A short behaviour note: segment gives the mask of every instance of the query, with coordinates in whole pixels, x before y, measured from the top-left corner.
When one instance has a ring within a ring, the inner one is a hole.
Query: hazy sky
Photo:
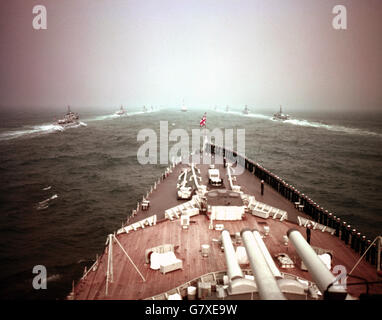
[[[302,109],[382,109],[382,1],[378,0],[309,0],[266,0],[261,1],[225,0],[55,0],[0,0],[0,106],[5,107],[74,106],[104,106],[181,105],[183,98],[188,106],[214,105],[249,106],[272,110],[281,103],[288,111]],[[32,27],[32,7],[37,4],[45,5],[47,10],[48,29],[36,31]],[[332,26],[333,8],[337,3],[347,7],[347,30],[335,30]]]

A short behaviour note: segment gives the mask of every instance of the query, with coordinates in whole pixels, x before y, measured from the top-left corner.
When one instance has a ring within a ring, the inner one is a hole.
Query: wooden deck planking
[[[150,207],[146,210],[142,210],[139,207],[138,213],[135,217],[131,217],[128,224],[131,224],[153,215],[156,214],[158,220],[164,219],[164,213],[167,209],[178,205],[182,203],[186,202],[186,200],[178,200],[176,196],[176,185],[178,177],[182,169],[188,166],[184,164],[178,164],[173,170],[164,180],[161,180],[159,185],[157,185],[157,189],[152,192],[147,199],[150,201]],[[141,203],[142,199],[140,197],[139,202]]]
[[[188,230],[182,230],[179,220],[158,222],[156,226],[148,227],[116,236],[141,271],[147,281],[143,282],[138,274],[117,244],[113,244],[114,270],[114,283],[109,284],[109,296],[105,297],[105,292],[107,261],[107,254],[102,254],[97,270],[89,272],[88,276],[76,286],[76,299],[143,299],[164,292],[202,275],[214,271],[220,271],[226,269],[225,257],[220,249],[220,245],[211,240],[220,237],[220,232],[208,229],[209,221],[206,216],[199,215],[190,219],[196,223],[191,223]],[[296,263],[296,268],[281,270],[287,273],[291,273],[305,279],[312,280],[308,272],[300,270],[299,265],[300,261],[291,243],[286,248],[283,243],[283,237],[290,228],[297,228],[305,238],[305,229],[291,222],[260,218],[247,214],[244,220],[232,222],[223,221],[214,223],[221,223],[233,234],[245,228],[263,230],[262,222],[266,222],[270,229],[270,235],[263,239],[272,256],[282,252],[287,253]],[[130,223],[140,220],[155,213],[163,219],[165,210],[182,202],[177,200],[175,192],[177,178],[183,165],[178,165],[172,174],[162,181],[158,189],[150,195],[151,206],[148,211],[141,211]],[[294,221],[298,215],[305,216],[296,210],[292,204],[266,185],[264,197],[260,195],[260,180],[246,171],[238,177],[236,184],[241,185],[244,192],[255,195],[256,199],[288,212],[288,218]],[[171,243],[180,248],[174,253],[183,261],[183,270],[174,271],[163,275],[158,271],[151,270],[145,262],[144,254],[146,249],[167,243]],[[332,265],[343,264],[349,272],[360,256],[352,250],[336,237],[313,229],[311,237],[311,245],[334,251]],[[361,276],[371,281],[377,280],[375,268],[363,260],[353,274]],[[211,249],[209,258],[202,258],[200,252],[201,244],[209,244]],[[207,182],[208,165],[200,165],[203,183]],[[350,292],[357,295],[365,290],[363,286],[349,287]],[[228,181],[222,168],[218,166],[225,182],[225,186],[229,188]],[[381,287],[374,286],[378,293],[382,292]],[[348,283],[360,281],[349,278]]]
[[[100,268],[95,272],[89,272],[98,279],[94,283],[100,283],[94,289],[99,292],[98,299],[143,299],[164,292],[192,279],[213,271],[225,270],[226,266],[224,255],[220,249],[220,245],[211,240],[218,237],[220,232],[208,229],[209,221],[205,215],[191,218],[198,224],[192,224],[189,230],[181,230],[180,221],[165,222],[151,228],[156,230],[144,229],[117,237],[126,249],[129,241],[139,242],[140,246],[129,249],[129,254],[148,281],[143,282],[135,270],[117,245],[113,246],[114,258],[114,283],[109,285],[110,296],[105,298],[105,285],[101,279],[105,279],[105,268]],[[173,245],[180,245],[176,256],[183,260],[184,268],[164,275],[157,271],[152,270],[144,262],[144,249],[170,242],[175,239]],[[329,234],[313,230],[311,241],[312,245],[335,251],[333,264],[344,264],[348,271],[355,263],[358,257],[342,245],[341,241]],[[290,227],[294,227],[300,230],[304,236],[304,228],[296,226],[289,222],[282,222],[266,219],[271,231],[270,236],[266,237],[264,241],[272,256],[283,251],[296,260],[297,255],[291,243],[286,248],[282,243],[282,237]],[[249,225],[254,226],[259,219],[247,214],[247,220],[238,222],[224,222],[226,228],[232,234],[240,231]],[[355,273],[372,280],[375,273],[369,264],[362,262]],[[300,270],[298,265],[293,269],[281,270],[312,281],[308,272]],[[208,258],[201,258],[200,246],[205,243],[211,244],[211,252]],[[363,288],[352,287],[350,291],[354,293],[364,292]],[[77,299],[96,298],[91,296],[78,294]],[[161,234],[163,240],[150,236],[154,233]],[[103,260],[107,262],[107,255],[103,255]],[[179,238],[173,236],[178,233]],[[89,276],[87,282],[91,280]]]

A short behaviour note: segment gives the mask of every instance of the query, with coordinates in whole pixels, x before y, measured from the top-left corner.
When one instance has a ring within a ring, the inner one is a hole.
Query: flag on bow
[[[202,127],[206,126],[206,114],[205,112],[201,120],[200,121],[200,127]]]

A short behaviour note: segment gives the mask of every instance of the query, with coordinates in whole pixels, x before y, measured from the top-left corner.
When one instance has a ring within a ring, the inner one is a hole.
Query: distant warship
[[[77,113],[73,113],[70,109],[70,106],[68,106],[68,110],[63,119],[60,119],[58,120],[53,124],[58,125],[64,127],[64,128],[78,125],[80,124],[79,120],[79,116]]]
[[[116,113],[115,111],[115,114],[121,116],[126,114],[126,112],[121,104],[120,111],[119,109]]]
[[[282,108],[280,104],[280,111],[274,114],[273,116],[273,120],[280,120],[284,121],[285,120],[289,120],[290,118],[290,116],[286,114],[283,114],[282,112]]]

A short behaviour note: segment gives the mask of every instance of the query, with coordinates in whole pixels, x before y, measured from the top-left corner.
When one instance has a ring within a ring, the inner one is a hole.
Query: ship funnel
[[[277,284],[275,277],[274,277],[262,252],[260,247],[257,242],[253,233],[249,229],[245,229],[241,231],[241,235],[246,249],[248,258],[252,269],[259,292],[260,298],[264,300],[284,300],[286,299]]]
[[[304,263],[312,277],[314,282],[316,283],[320,291],[324,294],[324,298],[335,299],[345,299],[347,294],[346,290],[342,287],[337,286],[332,284],[336,283],[336,278],[325,265],[312,248],[306,241],[299,231],[295,229],[290,229],[287,233],[288,237],[295,247],[298,254]]]
[[[221,235],[222,239],[227,266],[228,272],[228,276],[231,281],[236,279],[239,278],[244,278],[243,273],[239,265],[232,242],[230,234],[227,230],[223,230]]]

